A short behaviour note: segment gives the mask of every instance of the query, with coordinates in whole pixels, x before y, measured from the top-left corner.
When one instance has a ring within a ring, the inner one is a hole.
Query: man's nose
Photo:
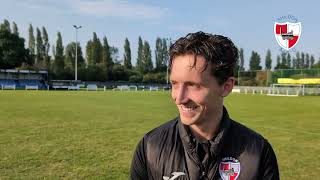
[[[180,104],[186,103],[188,101],[187,94],[187,89],[185,85],[180,85],[176,90],[175,99],[175,103],[179,105]]]

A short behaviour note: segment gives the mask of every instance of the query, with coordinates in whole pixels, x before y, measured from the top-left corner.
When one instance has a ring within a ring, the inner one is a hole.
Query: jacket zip
[[[201,172],[200,177],[201,179],[205,177],[207,174],[207,172],[205,168],[202,164],[198,158],[198,157],[195,152],[194,148],[190,149],[188,149],[188,151],[191,156],[191,158],[200,169],[200,174]],[[206,179],[208,179],[207,176]],[[191,153],[190,151],[191,149]]]

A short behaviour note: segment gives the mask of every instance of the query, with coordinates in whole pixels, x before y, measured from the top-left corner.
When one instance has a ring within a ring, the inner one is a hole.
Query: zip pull
[[[205,171],[202,171],[200,178],[200,179],[204,179],[206,176],[207,175]]]

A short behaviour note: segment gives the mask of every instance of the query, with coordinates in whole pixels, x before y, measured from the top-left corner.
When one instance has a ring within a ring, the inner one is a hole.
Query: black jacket
[[[181,123],[179,118],[170,121],[146,134],[138,144],[136,151],[133,158],[131,166],[130,179],[137,180],[174,180],[178,180],[182,179],[191,180],[207,179],[248,180],[254,179],[261,180],[275,180],[279,179],[279,175],[277,162],[275,154],[270,144],[262,136],[242,125],[230,119],[226,110],[224,108],[223,118],[217,136],[210,143],[210,161],[207,165],[202,163],[197,153],[197,143],[187,127]]]

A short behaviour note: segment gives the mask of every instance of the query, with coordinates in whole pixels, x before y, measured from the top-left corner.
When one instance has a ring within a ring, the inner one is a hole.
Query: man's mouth
[[[187,112],[189,112],[193,111],[199,107],[195,105],[191,106],[184,106],[182,105],[180,106],[182,111]]]

